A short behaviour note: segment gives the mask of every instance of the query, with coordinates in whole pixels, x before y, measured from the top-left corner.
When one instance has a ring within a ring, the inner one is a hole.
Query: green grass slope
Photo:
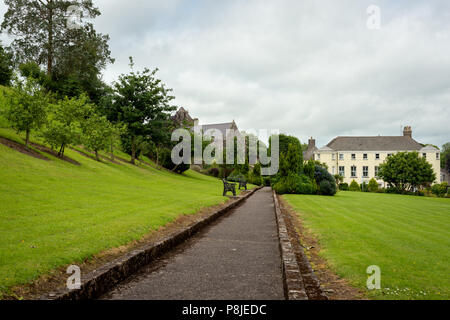
[[[318,237],[322,249],[321,253],[327,260],[334,271],[339,275],[350,280],[355,285],[366,290],[369,297],[380,299],[450,299],[450,279],[449,275],[450,257],[450,199],[442,199],[396,195],[353,192],[340,192],[334,197],[288,195],[284,196],[303,220],[306,227]],[[381,290],[367,291],[366,284],[367,279],[366,268],[374,264],[381,268]]]
[[[72,150],[67,150],[67,156],[79,162],[82,166],[77,166],[46,155],[51,161],[40,160],[18,152],[0,144],[0,297],[11,286],[24,284],[57,267],[78,262],[107,249],[120,246],[135,240],[182,215],[192,214],[205,207],[225,202],[227,198],[222,196],[223,187],[221,181],[190,171],[183,175],[179,175],[142,165],[138,167],[127,164],[100,163],[83,156]],[[0,128],[0,136],[19,141],[23,141],[12,130]]]

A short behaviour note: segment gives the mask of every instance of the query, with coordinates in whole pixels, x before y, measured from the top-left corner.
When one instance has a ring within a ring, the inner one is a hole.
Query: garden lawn
[[[354,192],[339,192],[335,197],[296,195],[285,195],[284,197],[295,210],[303,221],[304,226],[317,236],[321,247],[321,254],[328,262],[334,272],[347,279],[354,285],[366,291],[369,297],[379,299],[450,299],[450,199],[444,199],[397,195]],[[381,269],[381,290],[369,291],[366,287],[367,276],[366,267],[377,264]]]
[[[179,175],[142,165],[138,167],[127,164],[98,163],[68,148],[66,155],[79,162],[82,166],[77,166],[46,155],[51,161],[40,160],[18,152],[0,144],[0,297],[12,286],[24,284],[51,270],[64,265],[80,262],[102,251],[129,243],[174,220],[181,215],[193,214],[205,207],[223,203],[228,199],[222,196],[223,186],[220,180],[189,171],[183,175]],[[0,136],[24,142],[13,130],[0,128]]]

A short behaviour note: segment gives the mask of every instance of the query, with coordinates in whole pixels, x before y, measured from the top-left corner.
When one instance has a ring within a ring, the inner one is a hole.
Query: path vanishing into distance
[[[162,256],[154,262],[144,267],[137,273],[118,285],[114,290],[104,295],[101,299],[117,299],[156,300],[164,299],[195,300],[284,300],[282,268],[272,192],[270,188],[263,188],[250,197],[241,205],[216,221],[170,252]]]

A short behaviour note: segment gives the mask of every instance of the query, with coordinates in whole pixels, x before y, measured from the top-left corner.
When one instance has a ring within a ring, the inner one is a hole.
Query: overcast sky
[[[240,129],[278,129],[282,132],[298,136],[304,143],[312,135],[321,147],[336,136],[355,135],[400,135],[402,125],[412,125],[414,138],[420,142],[441,145],[450,140],[450,1],[400,1],[332,0],[328,1],[306,0],[281,1],[247,0],[127,0],[93,0],[103,13],[95,22],[97,31],[111,35],[110,45],[116,62],[105,70],[104,77],[108,82],[114,81],[118,75],[128,71],[128,56],[134,56],[136,68],[160,68],[159,77],[174,90],[177,105],[184,107],[203,124],[235,120]],[[374,3],[381,9],[381,30],[372,30],[367,27],[367,8]],[[2,3],[0,11],[2,17],[6,9]]]

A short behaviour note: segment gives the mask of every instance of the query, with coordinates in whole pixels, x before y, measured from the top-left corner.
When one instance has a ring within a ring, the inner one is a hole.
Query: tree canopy
[[[418,152],[401,152],[389,157],[386,162],[380,165],[379,172],[379,177],[402,193],[403,192],[407,191],[414,192],[418,187],[427,186],[431,184],[436,180],[436,176],[430,163],[424,158],[419,156]]]

